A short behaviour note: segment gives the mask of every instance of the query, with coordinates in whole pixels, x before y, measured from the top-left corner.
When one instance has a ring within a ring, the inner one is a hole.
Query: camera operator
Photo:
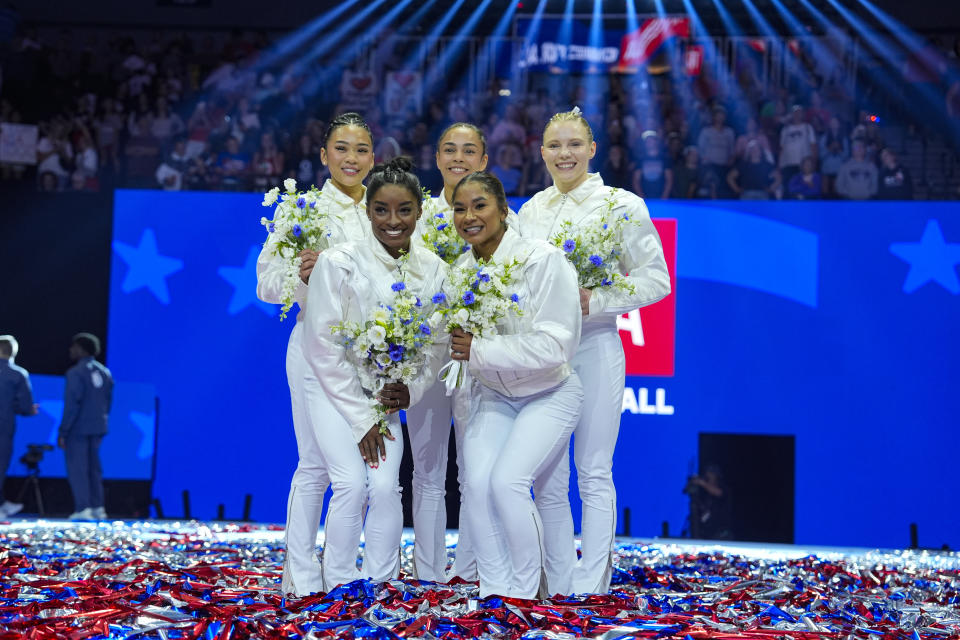
[[[0,340],[0,504],[0,518],[5,518],[20,511],[24,505],[4,500],[3,495],[3,486],[11,458],[16,421],[15,415],[32,416],[37,415],[39,408],[33,401],[28,371],[14,364],[18,349],[18,343],[12,335],[1,335]]]
[[[690,496],[690,534],[692,538],[703,539],[733,539],[732,526],[731,498],[729,489],[724,484],[720,468],[715,465],[708,465],[701,475],[690,475],[683,492]]]
[[[69,351],[71,359],[77,362],[66,374],[66,382],[63,419],[59,429],[58,445],[65,450],[67,473],[75,504],[75,512],[70,516],[70,520],[97,520],[106,518],[99,448],[107,431],[108,417],[112,400],[113,380],[110,371],[94,359],[100,352],[100,343],[97,337],[87,332],[75,335]]]

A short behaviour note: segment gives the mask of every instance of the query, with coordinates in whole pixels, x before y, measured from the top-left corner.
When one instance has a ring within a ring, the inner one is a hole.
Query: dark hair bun
[[[420,201],[422,196],[419,179],[413,171],[414,165],[411,159],[406,156],[399,156],[387,162],[376,165],[371,172],[371,178],[367,187],[367,199],[369,203],[380,188],[387,184],[393,184],[401,186],[409,190],[415,200]]]
[[[371,173],[380,173],[388,171],[408,172],[412,172],[414,165],[412,159],[407,156],[398,156],[385,163],[380,163],[375,166]]]

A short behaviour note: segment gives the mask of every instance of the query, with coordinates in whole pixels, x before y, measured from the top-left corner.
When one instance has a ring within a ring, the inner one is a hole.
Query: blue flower
[[[480,281],[478,279],[471,282],[470,287],[473,289],[477,289],[479,286]]]
[[[443,223],[439,225],[438,224],[437,229],[438,231],[442,231],[449,226],[447,223]]]
[[[272,221],[268,226],[268,230],[271,234],[272,233],[275,231],[275,225]]]
[[[396,362],[400,361],[403,357],[405,349],[402,345],[393,344],[391,343],[388,349],[388,354],[392,361]]]
[[[475,295],[473,291],[468,291],[462,295],[462,299],[465,304],[469,305],[475,303]]]
[[[396,282],[391,285],[391,289],[395,292],[399,292],[405,290],[405,283],[401,281],[400,282]]]
[[[623,219],[629,221],[629,215],[626,213],[623,214]]]
[[[608,228],[608,224],[606,223],[604,223],[602,227],[603,229],[607,229]]]
[[[461,252],[462,253],[464,253],[468,251],[470,247],[470,246],[466,244],[462,247]]]
[[[609,279],[605,278],[601,281],[601,286],[608,287],[606,286],[611,286],[613,283],[613,281]]]
[[[302,233],[302,227],[298,224],[294,224],[292,228],[292,232],[295,237],[299,237]]]
[[[432,304],[440,304],[446,301],[446,297],[443,292],[439,292],[431,298]]]
[[[576,243],[573,239],[568,239],[563,242],[562,249],[567,253],[573,252],[576,248]]]
[[[478,280],[484,282],[489,282],[490,278],[489,274],[485,273],[479,273],[478,276]]]
[[[299,197],[296,204],[298,208],[302,209],[306,206],[306,202],[305,198],[301,196],[302,197]]]
[[[435,213],[435,218],[444,219],[445,217],[443,213],[437,213],[436,215]]]
[[[597,267],[603,266],[603,261],[602,257],[596,254],[592,254],[589,258],[590,263]]]
[[[313,201],[310,206],[315,209],[317,206],[317,201]]]
[[[431,331],[430,327],[426,324],[421,324],[420,326],[420,330],[423,335],[431,335]]]
[[[422,303],[419,297],[416,297],[415,307],[421,307],[422,305]]]
[[[510,296],[511,301],[515,303],[517,303],[519,302],[519,298],[518,294],[514,293]]]

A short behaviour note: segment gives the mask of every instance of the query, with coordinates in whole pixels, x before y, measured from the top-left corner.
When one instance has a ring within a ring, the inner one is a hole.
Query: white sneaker
[[[103,506],[94,508],[92,510],[95,519],[100,520],[108,520],[107,515],[104,507]]]
[[[2,513],[1,517],[5,518],[20,512],[23,508],[23,504],[6,501],[0,506],[0,513]]]
[[[93,509],[88,507],[80,511],[73,513],[67,518],[72,521],[92,521],[97,519]]]

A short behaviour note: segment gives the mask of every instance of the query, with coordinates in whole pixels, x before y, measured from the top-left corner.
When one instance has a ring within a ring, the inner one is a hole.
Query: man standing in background
[[[68,478],[74,498],[75,512],[70,516],[70,520],[98,520],[106,518],[99,448],[108,426],[108,419],[112,398],[113,380],[109,370],[94,359],[100,352],[100,340],[90,333],[81,333],[74,336],[70,349],[70,358],[77,363],[67,371],[63,419],[59,429],[58,445],[65,450]]]
[[[37,415],[39,408],[33,401],[28,371],[14,364],[18,349],[18,343],[12,335],[0,335],[0,519],[17,513],[23,508],[22,504],[8,501],[3,498],[3,487],[12,454],[13,441],[16,424],[16,415],[31,416]]]

